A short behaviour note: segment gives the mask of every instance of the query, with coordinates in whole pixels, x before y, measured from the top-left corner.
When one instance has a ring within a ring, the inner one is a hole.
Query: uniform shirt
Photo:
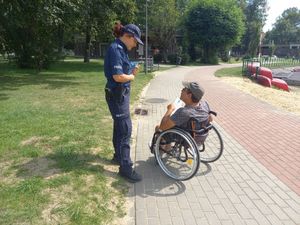
[[[171,120],[174,121],[175,125],[183,129],[187,129],[189,128],[189,124],[188,123],[191,118],[196,118],[201,122],[208,120],[209,116],[209,113],[210,109],[208,103],[205,101],[200,101],[198,106],[193,107],[195,106],[185,106],[180,108],[171,116]]]
[[[105,75],[107,79],[107,87],[109,88],[113,88],[121,84],[121,85],[126,86],[125,87],[130,85],[130,82],[122,83],[117,82],[113,79],[113,75],[130,74],[130,64],[131,66],[128,56],[128,51],[126,46],[120,39],[116,39],[110,46],[106,53],[104,63],[104,69]]]

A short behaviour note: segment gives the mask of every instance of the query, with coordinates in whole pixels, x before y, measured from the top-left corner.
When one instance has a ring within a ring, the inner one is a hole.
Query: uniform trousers
[[[132,132],[132,123],[130,115],[130,85],[129,87],[125,87],[112,89],[106,88],[106,100],[113,119],[113,137],[112,141],[115,150],[114,157],[116,159],[120,162],[120,170],[128,172],[132,171],[132,162],[130,156],[130,140]]]

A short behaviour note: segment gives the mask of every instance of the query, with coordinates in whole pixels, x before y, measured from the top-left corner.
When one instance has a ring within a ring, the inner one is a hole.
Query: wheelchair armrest
[[[208,124],[207,126],[202,128],[198,130],[190,130],[190,132],[193,132],[197,134],[204,134],[205,133],[213,127],[213,125],[212,124]]]
[[[209,114],[214,114],[212,115],[217,116],[217,113],[214,111],[209,111]]]

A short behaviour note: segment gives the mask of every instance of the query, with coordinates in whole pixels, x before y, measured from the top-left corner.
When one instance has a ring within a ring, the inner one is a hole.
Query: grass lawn
[[[104,90],[105,80],[103,72],[103,60],[93,60],[88,64],[75,60],[56,63],[49,70],[38,73],[33,70],[20,70],[4,61],[0,61],[0,190],[0,224],[113,224],[116,219],[125,216],[125,195],[128,190],[126,182],[117,176],[118,167],[109,164],[113,151],[111,142],[112,128],[112,121],[104,97]],[[132,101],[138,99],[138,94],[153,76],[140,73],[132,84]]]
[[[265,101],[274,106],[293,113],[300,115],[300,86],[290,86],[290,93],[276,88],[268,88],[260,85],[243,76],[242,75],[242,71],[241,67],[233,67],[231,68],[224,68],[216,71],[215,76],[222,78],[222,80],[237,88],[258,98],[263,101]]]

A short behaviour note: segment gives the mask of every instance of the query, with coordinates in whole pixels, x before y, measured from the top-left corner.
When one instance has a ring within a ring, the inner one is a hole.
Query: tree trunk
[[[190,44],[188,48],[188,52],[190,56],[192,62],[195,62],[197,57],[196,58],[196,53],[195,46],[192,44]]]
[[[90,59],[90,55],[91,39],[91,26],[90,22],[87,22],[86,31],[85,45],[84,54],[84,61],[85,63],[89,63]]]
[[[64,27],[61,25],[59,25],[58,30],[58,52],[60,56],[62,56],[64,44]]]
[[[203,62],[207,64],[211,64],[213,65],[218,64],[217,52],[216,49],[214,49],[208,46],[205,46],[204,49],[202,61]]]

